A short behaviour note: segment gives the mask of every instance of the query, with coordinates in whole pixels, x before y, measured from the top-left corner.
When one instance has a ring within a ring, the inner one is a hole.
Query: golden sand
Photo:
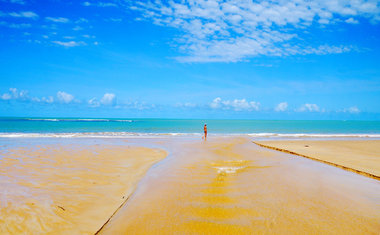
[[[290,155],[258,147],[248,140],[241,138],[234,139],[222,138],[215,140],[210,139],[206,142],[190,143],[174,143],[170,145],[171,156],[165,163],[155,168],[146,176],[132,196],[101,230],[99,234],[377,234],[380,230],[380,181],[365,177],[317,162],[302,158],[295,158]]]
[[[302,156],[307,157],[348,170],[380,180],[380,140],[364,140],[360,141],[346,140],[310,141],[306,140],[296,140],[292,141],[260,141],[256,143],[269,148],[292,153]]]
[[[167,153],[161,150],[138,147],[114,146],[100,146],[96,145],[78,146],[47,145],[30,148],[16,148],[0,152],[0,208],[0,234],[94,234],[129,196],[134,189],[137,182],[145,173],[151,165],[165,157]]]

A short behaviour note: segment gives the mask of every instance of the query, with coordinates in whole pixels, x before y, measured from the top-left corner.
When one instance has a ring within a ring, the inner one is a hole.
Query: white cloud
[[[282,56],[302,54],[324,54],[343,53],[351,50],[351,46],[335,45],[310,46],[306,44],[302,32],[313,24],[327,25],[341,22],[354,23],[359,17],[366,18],[375,23],[380,21],[380,7],[377,0],[351,0],[343,1],[339,0],[319,1],[300,0],[276,1],[263,0],[259,1],[232,0],[218,1],[212,0],[152,1],[124,1],[124,5],[130,9],[142,13],[138,18],[152,21],[156,25],[178,29],[182,34],[174,42],[185,55],[175,58],[182,62],[234,62],[261,55],[276,56]]]
[[[10,0],[11,3],[14,3],[24,5],[25,3],[25,1],[21,0]]]
[[[72,29],[75,31],[83,30],[83,27],[77,26],[76,26]]]
[[[26,18],[37,19],[39,17],[38,14],[35,13],[31,11],[23,11],[21,12],[17,12],[19,13],[13,12],[9,13],[9,16],[20,18]]]
[[[102,105],[107,106],[114,106],[116,103],[116,95],[112,93],[105,93],[101,99],[100,100],[100,101],[96,98],[95,97],[89,100],[88,101],[88,105],[91,107],[98,107]]]
[[[74,22],[76,23],[88,23],[89,21],[85,18],[81,18],[78,20]]]
[[[88,103],[91,107],[99,107],[100,106],[100,102],[95,98],[93,98],[89,100]]]
[[[351,107],[343,110],[345,111],[343,112],[348,112],[354,114],[360,113],[360,109],[359,111],[358,107],[354,106]]]
[[[66,47],[74,47],[84,45],[86,45],[86,43],[82,41],[69,41],[65,42],[61,41],[52,41],[53,43]]]
[[[101,104],[106,105],[111,105],[115,104],[115,96],[116,98],[115,94],[111,93],[105,93],[101,100],[100,101]]]
[[[13,3],[23,5],[25,4],[25,1],[21,0],[0,0],[0,1],[5,2]]]
[[[18,24],[14,23],[10,23],[2,21],[1,20],[0,25],[1,25],[11,28],[18,29],[25,28],[29,28],[33,25],[26,23],[20,23]]]
[[[215,98],[210,104],[210,107],[214,109],[218,109],[221,108],[222,104],[221,106],[221,101],[222,101],[220,97]]]
[[[245,99],[224,100],[223,100],[219,97],[217,97],[211,102],[209,106],[213,109],[220,109],[227,110],[231,109],[237,111],[254,111],[252,110],[258,111],[259,109],[260,103],[253,101],[248,101]]]
[[[359,22],[359,21],[351,17],[352,18],[350,18],[344,21],[347,23],[354,24],[358,24]]]
[[[297,111],[302,112],[307,112],[305,111],[312,112],[319,112],[320,110],[319,106],[315,104],[307,104],[309,103],[305,104],[298,109]]]
[[[69,103],[73,101],[74,100],[74,96],[68,93],[62,91],[58,91],[57,93],[57,97],[58,101],[62,102],[63,103]]]
[[[20,99],[24,100],[28,98],[28,91],[23,90],[19,91],[15,88],[10,88],[9,90],[11,91],[12,95],[13,98],[16,99]]]
[[[106,21],[118,22],[122,22],[122,19],[120,18],[110,18],[107,20]]]
[[[197,104],[189,102],[185,102],[187,103],[179,103],[175,104],[175,107],[184,108],[193,108],[197,107]]]
[[[117,4],[113,3],[108,3],[101,2],[97,3],[97,6],[102,7],[117,7]]]
[[[91,3],[86,1],[85,3],[84,1],[82,5],[85,6],[89,6],[104,7],[117,7],[117,4],[114,3],[104,2]]]
[[[282,102],[280,103],[275,107],[275,111],[277,112],[281,112],[286,111],[288,107],[288,103],[286,102]]]
[[[47,103],[51,104],[52,103],[54,102],[54,98],[51,96],[47,97],[46,99],[46,97],[42,97],[41,101]]]
[[[13,97],[8,93],[4,93],[3,96],[2,94],[0,98],[3,100],[9,100]]]
[[[133,102],[124,103],[123,105],[119,106],[115,106],[115,108],[134,109],[137,110],[144,110],[153,109],[157,107],[153,104],[147,104],[144,102],[135,101]]]
[[[19,100],[24,101],[29,99],[28,92],[29,91],[22,90],[20,91],[16,88],[9,88],[9,93],[5,93],[2,95],[0,97],[3,100]]]
[[[9,91],[13,94],[11,95],[15,98],[18,98],[18,92],[17,88],[10,88]]]
[[[49,21],[57,23],[67,23],[71,21],[67,18],[61,17],[45,17],[46,20]]]

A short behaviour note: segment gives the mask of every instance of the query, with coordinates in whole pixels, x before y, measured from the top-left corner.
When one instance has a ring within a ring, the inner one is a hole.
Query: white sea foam
[[[50,118],[52,119],[46,118],[48,119],[42,118],[44,119],[34,118],[27,118],[21,120],[34,121],[45,121],[62,122],[133,122],[133,120],[119,119],[82,119],[83,118],[75,119],[56,119]]]
[[[0,134],[0,138],[121,138],[144,137],[199,137],[204,135],[201,133],[149,133],[127,132],[96,132],[74,133],[8,133],[4,132]],[[298,133],[291,134],[269,133],[252,133],[248,134],[230,133],[220,133],[216,134],[210,134],[210,136],[219,137],[240,136],[244,136],[254,138],[319,138],[380,138],[380,134],[368,134],[364,133],[360,134],[355,133],[341,134],[320,134]]]
[[[120,138],[143,137],[154,137],[175,136],[201,136],[201,133],[145,133],[123,132],[94,132],[92,133],[0,133],[0,138]]]
[[[29,118],[25,120],[32,121],[52,121],[56,122],[60,120],[58,119],[33,119]]]

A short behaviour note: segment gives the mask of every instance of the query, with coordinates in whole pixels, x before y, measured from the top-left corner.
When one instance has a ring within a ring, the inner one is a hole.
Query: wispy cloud
[[[346,23],[354,24],[358,24],[359,22],[359,21],[351,17],[351,18],[345,20]]]
[[[100,101],[96,98],[95,97],[89,100],[88,101],[89,106],[92,107],[98,107],[102,105],[107,106],[111,106],[116,105],[116,95],[112,93],[105,93],[101,99],[100,100]]]
[[[82,41],[66,41],[68,42],[60,41],[51,41],[54,43],[61,46],[68,47],[75,47],[83,45],[86,45],[86,43]]]
[[[327,54],[344,53],[351,50],[351,45],[322,45],[318,46],[308,45],[303,39],[303,31],[315,23],[324,26],[329,24],[346,23],[356,23],[359,18],[367,18],[373,23],[378,23],[380,19],[380,9],[378,1],[355,0],[341,1],[337,0],[323,1],[294,0],[284,1],[251,1],[233,0],[217,1],[211,0],[207,1],[201,0],[187,0],[182,1],[124,1],[124,5],[132,10],[141,12],[139,19],[149,20],[160,26],[176,28],[183,33],[174,42],[185,55],[175,58],[182,62],[234,62],[261,55],[272,56],[284,56],[304,54],[316,54],[320,55]]]
[[[0,93],[0,101],[11,104],[15,102],[40,104],[47,105],[61,104],[70,105],[82,105],[83,107],[102,108],[143,110],[154,109],[158,107],[165,107],[165,105],[155,104],[151,104],[139,101],[119,101],[114,93],[105,93],[99,99],[95,97],[84,102],[75,98],[74,95],[64,91],[58,91],[55,96],[45,96],[39,97],[31,96],[27,90],[22,90],[15,88],[10,88],[4,93]],[[358,114],[362,111],[356,106],[352,106],[348,108],[339,108],[341,109],[327,111],[316,104],[310,103],[303,104],[297,109],[290,110],[288,102],[281,102],[275,106],[274,110],[267,107],[261,107],[260,102],[247,100],[248,99],[238,99],[224,100],[218,96],[209,103],[199,103],[189,102],[181,103],[179,102],[173,106],[167,104],[166,107],[196,110],[218,110],[228,112],[267,112],[271,110],[274,112],[290,112],[321,113],[341,113]]]
[[[198,106],[197,104],[189,102],[184,102],[186,103],[178,103],[174,106],[176,107],[183,108],[194,108]]]
[[[4,100],[8,100],[12,99],[12,97],[9,93],[5,93],[6,94],[2,94],[0,97],[0,99]]]
[[[282,102],[280,103],[276,106],[274,110],[277,112],[282,112],[286,111],[288,107],[288,103],[286,102]]]
[[[37,19],[39,18],[38,14],[35,13],[31,11],[24,11],[20,12],[11,12],[7,14],[12,17],[22,18],[26,18]]]
[[[50,104],[54,102],[54,98],[51,96],[47,97],[42,97],[41,100],[43,102]]]
[[[9,90],[8,92],[1,95],[0,98],[3,100],[20,100],[24,101],[28,99],[29,99],[28,92],[29,91],[21,90],[21,91],[16,88],[9,88]]]
[[[71,21],[67,18],[61,17],[45,17],[45,20],[57,23],[67,23]]]
[[[90,2],[86,1],[85,3],[84,1],[82,5],[85,6],[89,6],[104,7],[117,7],[118,5],[114,3],[106,2]]]
[[[316,104],[312,104],[306,103],[296,110],[296,111],[301,112],[319,112],[324,110],[321,110],[319,106]]]
[[[3,26],[10,28],[19,29],[25,28],[29,28],[33,25],[26,23],[9,23],[4,21],[0,21],[0,25]]]
[[[115,98],[116,98],[115,94],[111,93],[108,93],[104,94],[104,95],[100,101],[101,104],[106,105],[111,105],[115,104]]]
[[[108,18],[110,19],[105,19],[105,21],[110,22],[121,22],[124,20],[120,18]]]
[[[74,31],[78,31],[83,30],[83,27],[77,26],[76,25],[73,29]]]
[[[58,101],[62,102],[63,103],[67,103],[65,104],[72,102],[74,100],[74,96],[68,93],[62,91],[58,91],[57,93],[57,97]]]
[[[219,97],[217,97],[211,102],[209,106],[213,109],[233,110],[238,111],[258,111],[259,109],[260,103],[255,101],[248,101],[245,99],[224,100],[223,100]]]
[[[88,23],[89,21],[85,18],[81,18],[77,20],[76,19],[75,23]]]
[[[7,101],[12,101],[31,102],[40,103],[51,104],[55,102],[55,99],[51,96],[44,97],[38,98],[39,97],[30,96],[28,91],[26,90],[20,90],[16,88],[9,88],[9,91],[0,95],[0,100]],[[74,96],[65,92],[59,91],[56,96],[57,96],[57,100],[62,103],[69,103],[74,100]]]
[[[105,93],[99,100],[96,98],[89,99],[86,104],[80,101],[82,100],[75,99],[74,95],[64,91],[58,91],[55,96],[45,96],[41,97],[29,96],[29,92],[25,90],[20,90],[16,88],[10,88],[7,92],[0,94],[0,102],[6,102],[11,104],[15,102],[29,103],[51,105],[59,104],[70,105],[84,105],[84,108],[87,104],[89,107],[95,108],[100,107],[104,108],[106,107],[116,109],[126,109],[143,110],[152,109],[156,107],[154,104],[150,104],[143,102],[138,101],[118,102],[114,93]]]
[[[1,0],[1,2],[6,2],[18,4],[23,5],[27,4],[26,3],[26,2],[22,0]]]
[[[88,100],[88,103],[90,107],[99,107],[100,106],[100,102],[95,98],[91,98],[93,99]]]
[[[357,114],[361,112],[359,108],[355,106],[352,106],[352,107],[344,109],[343,112],[349,112],[347,113]]]
[[[119,106],[115,106],[115,108],[133,109],[136,110],[148,110],[156,108],[156,105],[154,104],[148,104],[144,102],[134,101],[132,102],[128,102],[123,104]]]

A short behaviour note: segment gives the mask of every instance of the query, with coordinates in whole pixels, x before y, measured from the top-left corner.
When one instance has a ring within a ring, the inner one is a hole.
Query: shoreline
[[[227,233],[282,233],[290,229],[294,232],[303,231],[325,233],[329,231],[355,231],[359,233],[363,231],[378,231],[380,218],[378,201],[380,184],[378,180],[341,170],[318,161],[311,161],[258,146],[248,136],[211,136],[206,142],[197,137],[163,136],[159,138],[68,138],[0,139],[5,149],[19,149],[6,153],[11,156],[0,158],[0,166],[5,164],[11,171],[0,167],[0,186],[7,188],[3,177],[8,175],[13,176],[30,172],[38,176],[27,175],[31,180],[22,182],[22,186],[33,189],[38,185],[35,197],[43,202],[47,199],[59,196],[58,200],[53,200],[52,209],[38,207],[38,200],[21,200],[18,191],[9,191],[7,195],[22,204],[18,211],[8,210],[6,204],[0,205],[0,231],[6,226],[18,225],[17,218],[31,213],[31,217],[44,221],[40,227],[28,220],[21,231],[34,232],[49,232],[51,228],[62,234],[76,233],[107,234],[140,233],[159,233],[164,226],[169,233]],[[147,150],[152,154],[165,152],[165,156],[161,156],[141,171],[126,162],[119,161],[126,154],[136,160],[148,154]],[[17,171],[12,165],[21,163],[13,160],[12,156],[20,156],[21,162],[31,160],[35,161],[32,167],[21,166],[29,171]],[[139,175],[132,183],[126,178],[117,177],[120,167],[129,166],[128,173]],[[51,169],[44,167],[53,160],[54,168],[53,186],[48,181],[40,180],[39,175],[51,176]],[[115,198],[112,208],[107,211],[99,208],[110,203],[111,198]],[[90,169],[83,174],[71,174],[78,168]],[[106,162],[100,162],[91,157],[99,153]],[[80,226],[87,226],[92,224],[92,230],[79,230]],[[81,214],[73,217],[64,217],[74,211]],[[61,219],[66,219],[70,222],[67,229]],[[128,192],[120,191],[120,187],[128,188]],[[85,201],[86,205],[76,205],[79,201]],[[94,224],[94,217],[103,218]],[[327,224],[324,222],[327,217],[333,222]],[[60,178],[70,177],[74,177],[61,182]],[[96,181],[95,191],[90,191]],[[39,193],[39,188],[49,190]],[[293,224],[295,217],[300,223]],[[315,142],[337,142],[336,140]],[[119,190],[112,190],[116,184]],[[53,216],[49,214],[49,210],[53,210]],[[115,162],[106,164],[110,159]],[[141,152],[132,152],[139,148]],[[67,187],[60,187],[67,182]],[[47,151],[42,148],[48,146]],[[87,185],[83,180],[89,181]],[[309,223],[311,217],[313,222]]]
[[[157,132],[158,133],[152,132],[0,132],[0,138],[135,138],[158,137],[199,137],[204,135],[200,132],[193,133],[183,132],[169,132],[165,133]],[[220,137],[238,137],[263,138],[284,139],[288,138],[292,139],[313,138],[367,138],[380,139],[380,133],[269,133],[264,132],[260,133],[210,133],[209,136]]]
[[[268,144],[269,143],[262,143],[255,141],[251,141],[255,144],[261,147],[277,151],[283,152],[289,154],[298,156],[302,157],[316,161],[337,167],[347,171],[353,172],[364,176],[378,180],[380,180],[380,175],[373,174],[362,170],[356,169],[353,167],[346,166],[332,161],[321,159],[317,157],[315,157],[302,153],[299,152],[301,151],[295,151],[287,149],[286,148],[288,147],[276,147],[274,141]],[[276,142],[280,143],[287,142],[279,140]],[[303,142],[302,139],[300,142],[304,143]],[[343,141],[345,140],[340,140]]]
[[[103,142],[104,145],[89,143],[70,143],[66,145],[45,143],[40,146],[33,144],[27,147],[13,147],[1,152],[0,165],[0,186],[7,189],[5,192],[0,192],[0,231],[8,233],[19,233],[16,231],[26,231],[32,233],[52,233],[69,234],[76,233],[93,234],[101,228],[112,216],[118,208],[122,207],[136,188],[141,179],[145,176],[149,169],[158,162],[167,157],[167,152],[161,149],[138,146],[122,145],[110,145]]]

